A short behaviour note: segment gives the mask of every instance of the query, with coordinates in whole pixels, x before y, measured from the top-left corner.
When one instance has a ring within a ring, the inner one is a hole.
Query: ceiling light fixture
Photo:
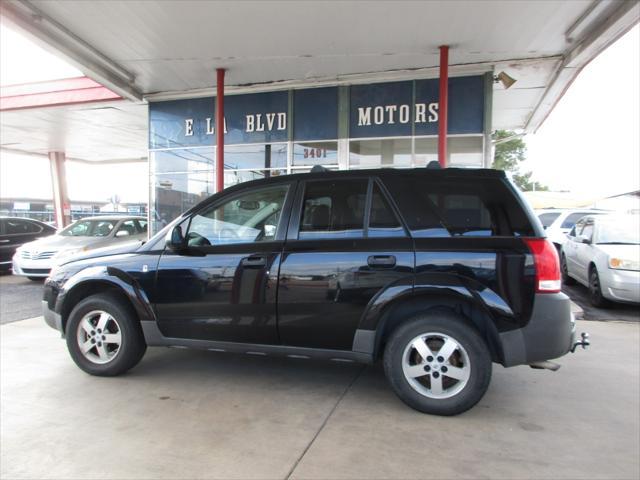
[[[509,89],[517,80],[508,75],[506,72],[502,71],[500,73],[495,76],[494,77],[494,83],[500,83],[503,85],[504,89]]]

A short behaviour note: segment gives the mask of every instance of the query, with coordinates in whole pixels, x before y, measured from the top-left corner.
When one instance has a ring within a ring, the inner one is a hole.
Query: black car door
[[[11,254],[10,240],[5,232],[6,225],[5,224],[5,219],[0,219],[0,270],[5,270],[10,268],[11,262],[12,252]]]
[[[252,188],[229,194],[216,202],[195,212],[182,225],[189,247],[183,251],[164,250],[158,265],[155,306],[159,327],[163,334],[169,337],[265,344],[277,344],[276,305],[277,277],[295,183],[283,182],[260,188]]]
[[[18,247],[26,243],[36,239],[43,230],[43,228],[35,222],[26,219],[18,218],[6,218],[1,220],[2,226],[0,237],[0,267],[8,268],[11,263],[13,255]]]
[[[278,294],[278,325],[281,341],[286,345],[317,348],[350,350],[359,321],[369,302],[381,289],[404,276],[413,275],[414,259],[412,242],[381,186],[374,180],[364,176],[359,178],[347,178],[331,180],[310,180],[299,186],[292,214],[280,272]]]

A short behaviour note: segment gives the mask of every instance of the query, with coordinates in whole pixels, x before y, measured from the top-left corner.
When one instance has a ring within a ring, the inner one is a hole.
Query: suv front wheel
[[[70,314],[66,330],[66,339],[69,352],[75,363],[83,370],[91,375],[102,376],[114,376],[123,373],[136,365],[142,358],[146,350],[146,346],[139,322],[131,307],[121,300],[118,296],[106,293],[89,296],[77,304]]]
[[[452,312],[444,310],[434,310],[414,317],[393,331],[384,351],[384,367],[386,375],[394,391],[406,404],[421,412],[439,415],[454,415],[464,412],[476,404],[484,395],[490,382],[492,368],[491,357],[485,342],[476,330],[460,316]]]

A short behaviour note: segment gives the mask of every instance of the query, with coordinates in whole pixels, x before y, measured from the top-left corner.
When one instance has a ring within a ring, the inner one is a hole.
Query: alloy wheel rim
[[[77,342],[80,351],[85,358],[95,364],[105,364],[111,362],[119,353],[122,341],[122,336],[120,326],[116,319],[112,315],[105,311],[101,310],[95,310],[85,314],[79,323],[77,333]]]
[[[454,337],[436,331],[415,336],[405,347],[402,358],[402,367],[405,378],[411,387],[417,392],[429,398],[442,399],[453,397],[465,388],[469,381],[471,370],[471,366],[468,354],[462,345]]]

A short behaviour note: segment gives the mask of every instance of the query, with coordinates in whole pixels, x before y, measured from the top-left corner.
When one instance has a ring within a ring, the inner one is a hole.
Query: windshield
[[[60,235],[64,236],[85,237],[105,237],[109,235],[117,223],[117,220],[81,220],[71,225],[62,231]]]
[[[598,227],[598,233],[596,243],[603,244],[640,244],[640,220],[637,218],[629,219],[621,218],[614,220],[608,220],[601,223]]]

